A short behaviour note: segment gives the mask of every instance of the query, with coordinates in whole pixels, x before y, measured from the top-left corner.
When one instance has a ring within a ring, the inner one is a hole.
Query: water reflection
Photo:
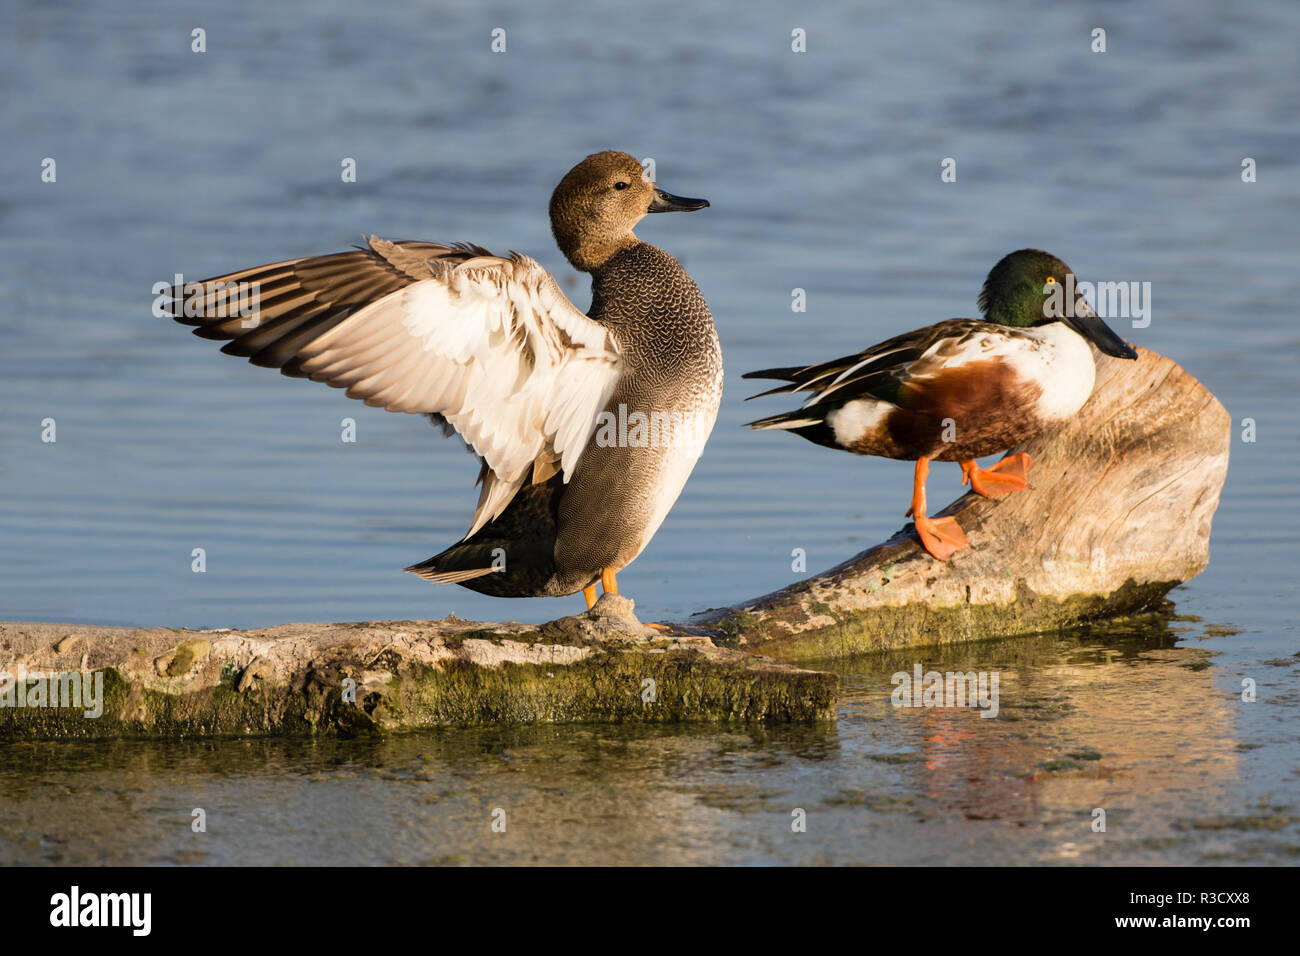
[[[838,666],[845,692],[837,722],[806,726],[559,726],[449,730],[381,739],[298,741],[265,740],[14,744],[0,758],[5,811],[0,827],[0,849],[7,860],[27,862],[225,863],[798,863],[1271,861],[1294,852],[1298,820],[1289,804],[1264,794],[1251,803],[1238,785],[1252,751],[1241,746],[1238,700],[1208,651],[1186,641],[1178,622],[1150,618],[1105,630],[888,654]],[[999,672],[1000,714],[987,720],[974,709],[894,708],[890,675],[920,661],[926,669]],[[192,808],[207,812],[208,834],[190,832]],[[807,833],[790,829],[796,807],[807,812]],[[1095,807],[1106,811],[1106,832],[1092,831]],[[505,832],[490,828],[497,809],[504,811]]]
[[[854,697],[863,719],[892,726],[891,744],[906,746],[894,759],[901,781],[911,793],[925,798],[932,812],[958,814],[966,819],[1002,821],[1017,827],[1052,827],[1075,834],[1061,843],[1076,848],[1069,853],[1105,859],[1113,841],[1124,841],[1135,830],[1166,835],[1181,814],[1176,795],[1196,792],[1198,814],[1223,806],[1226,792],[1239,775],[1237,713],[1240,703],[1224,691],[1204,649],[1175,646],[1179,636],[1166,621],[1148,619],[1140,626],[1126,625],[1055,641],[1032,638],[965,649],[892,655],[845,677],[860,682]],[[892,708],[885,697],[889,672],[911,669],[916,659],[937,670],[997,670],[1000,674],[1000,716],[983,720],[975,710]],[[1091,825],[1096,807],[1106,812],[1107,835],[1094,840]]]

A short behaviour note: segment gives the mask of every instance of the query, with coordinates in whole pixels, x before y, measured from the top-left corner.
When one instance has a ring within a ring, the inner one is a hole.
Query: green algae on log
[[[1097,355],[1097,379],[1092,397],[1072,422],[1017,449],[1031,454],[1030,488],[993,501],[968,493],[938,514],[956,516],[973,547],[939,563],[922,550],[909,525],[890,539],[829,570],[764,597],[695,615],[684,627],[723,644],[789,661],[840,658],[898,646],[939,644],[1051,630],[1160,608],[1169,589],[1201,572],[1208,565],[1210,527],[1228,467],[1231,422],[1227,411],[1205,387],[1170,359],[1140,348],[1137,362]],[[901,508],[907,489],[899,488],[895,501]],[[877,496],[883,507],[893,500]]]
[[[796,668],[751,654],[718,647],[706,637],[652,633],[634,621],[629,600],[607,594],[590,613],[533,628],[519,624],[484,624],[462,621],[295,624],[249,631],[208,631],[0,623],[0,737],[66,738],[356,734],[443,726],[533,722],[808,721],[833,718],[837,684],[834,675]],[[37,706],[17,706],[16,684],[37,686],[45,675],[80,675],[87,687],[75,706],[50,706],[54,695],[47,693]],[[97,695],[89,675],[100,674]]]

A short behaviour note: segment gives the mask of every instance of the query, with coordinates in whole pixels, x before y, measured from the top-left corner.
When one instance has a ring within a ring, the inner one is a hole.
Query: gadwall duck
[[[229,340],[222,352],[347,390],[348,396],[391,411],[426,414],[448,434],[455,430],[481,459],[479,502],[467,535],[447,550],[405,569],[431,581],[456,583],[484,594],[507,597],[561,596],[583,591],[589,608],[596,602],[596,583],[617,594],[616,574],[641,554],[679,495],[717,418],[723,375],[720,348],[711,316],[697,285],[672,255],[635,237],[632,229],[646,214],[704,209],[708,201],[678,197],[656,187],[632,155],[610,150],[588,156],[564,176],[549,200],[553,237],[571,264],[592,276],[592,304],[588,314],[575,307],[536,260],[514,253],[501,258],[476,245],[371,239],[355,251],[279,262],[172,289],[167,312],[206,339]]]
[[[815,443],[860,454],[916,461],[913,493],[910,510],[920,542],[932,556],[942,561],[970,545],[955,518],[926,518],[925,484],[929,460],[959,461],[965,483],[981,496],[996,497],[1027,487],[1028,454],[1012,455],[984,470],[973,459],[1009,450],[1076,414],[1092,393],[1096,369],[1089,341],[1107,355],[1134,360],[1138,354],[1098,317],[1081,296],[1074,303],[1063,302],[1063,289],[1074,288],[1071,269],[1059,259],[1043,251],[1027,249],[1006,255],[989,273],[978,301],[983,319],[950,319],[888,340],[855,354],[817,365],[750,372],[743,377],[777,379],[790,383],[755,396],[805,391],[815,393],[800,409],[749,423],[751,428],[789,430]]]

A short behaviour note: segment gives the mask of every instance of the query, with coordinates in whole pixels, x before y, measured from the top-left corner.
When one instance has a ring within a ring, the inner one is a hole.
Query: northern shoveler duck
[[[476,245],[371,239],[356,251],[276,262],[173,289],[167,312],[206,339],[229,340],[222,352],[347,390],[349,396],[392,411],[425,414],[447,434],[456,431],[481,459],[481,494],[470,529],[460,542],[406,571],[499,597],[560,596],[583,591],[589,608],[596,602],[596,583],[617,594],[617,574],[643,551],[682,490],[716,418],[722,387],[722,358],[711,315],[696,284],[672,255],[635,237],[632,229],[646,214],[703,209],[708,201],[675,196],[655,186],[632,155],[610,150],[591,155],[565,174],[548,206],[554,239],[571,264],[592,275],[592,308],[585,314],[563,295],[553,277],[534,260],[514,253],[501,258]],[[251,319],[237,308],[251,298],[257,304]],[[652,425],[670,423],[676,434]]]
[[[1011,455],[989,468],[980,468],[974,459],[1009,450],[1074,415],[1091,396],[1096,371],[1089,341],[1110,356],[1134,360],[1138,354],[1100,319],[1081,296],[1070,308],[1061,302],[1069,267],[1050,253],[1025,248],[1005,256],[989,273],[978,301],[983,319],[952,319],[901,335],[855,354],[814,366],[770,369],[748,373],[743,377],[777,379],[789,383],[760,394],[813,392],[801,409],[749,423],[751,428],[789,430],[817,444],[861,454],[916,461],[914,485],[910,511],[923,547],[941,561],[970,545],[955,518],[926,518],[925,484],[930,460],[960,462],[963,485],[988,498],[1027,488],[1028,454]]]

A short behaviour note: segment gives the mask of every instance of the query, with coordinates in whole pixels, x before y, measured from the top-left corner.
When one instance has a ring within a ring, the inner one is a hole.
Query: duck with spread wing
[[[172,290],[169,312],[202,338],[227,341],[222,351],[283,372],[347,389],[348,396],[391,411],[427,415],[447,432],[456,431],[481,459],[480,499],[468,532],[457,544],[406,569],[430,581],[456,583],[479,592],[502,597],[561,596],[583,591],[589,608],[596,602],[596,583],[617,594],[617,574],[641,553],[667,515],[692,470],[716,417],[722,389],[722,357],[710,312],[696,284],[672,255],[635,237],[632,229],[646,214],[704,209],[708,201],[675,196],[655,186],[632,155],[608,150],[589,156],[565,175],[549,201],[553,237],[571,264],[592,276],[592,306],[586,314],[566,298],[549,272],[523,255],[496,256],[476,245],[375,239],[356,250],[259,266]],[[237,309],[250,286],[256,289],[252,318]],[[628,420],[662,427],[626,427]]]

